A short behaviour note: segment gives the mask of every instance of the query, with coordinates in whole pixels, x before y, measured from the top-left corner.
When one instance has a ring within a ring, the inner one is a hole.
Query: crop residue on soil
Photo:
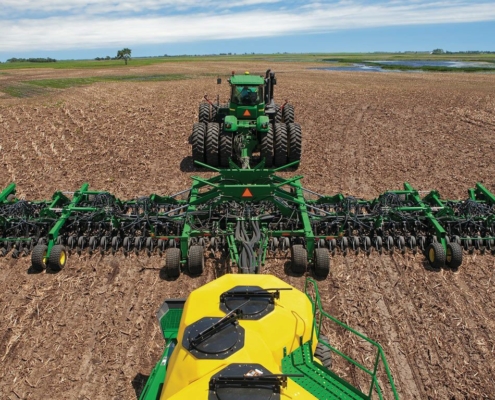
[[[337,73],[309,70],[301,64],[252,65],[198,62],[155,65],[141,68],[132,74],[186,74],[192,79],[160,82],[102,82],[23,99],[0,97],[0,153],[3,166],[0,186],[17,183],[19,196],[34,200],[50,197],[56,190],[74,191],[87,181],[94,190],[107,190],[121,198],[132,198],[153,193],[168,194],[188,188],[191,175],[212,175],[193,168],[188,140],[201,98],[205,93],[224,102],[228,95],[227,85],[216,86],[216,73],[227,76],[232,69],[263,73],[268,67],[277,72],[276,101],[289,99],[296,109],[296,119],[303,127],[303,160],[299,170],[306,188],[330,195],[338,192],[359,197],[374,197],[387,189],[400,189],[405,180],[419,190],[437,189],[446,198],[466,198],[467,190],[479,180],[495,192],[495,166],[493,162],[495,125],[495,76],[489,75],[443,74],[383,74]],[[164,298],[186,297],[191,290],[215,278],[219,271],[218,263],[208,259],[206,272],[198,279],[183,275],[176,281],[162,279],[163,259],[158,256],[105,256],[71,255],[67,268],[58,274],[28,274],[29,259],[1,258],[0,337],[0,397],[8,399],[37,399],[49,396],[58,399],[135,399],[162,350],[163,341],[154,315]],[[426,270],[422,254],[333,257],[329,278],[318,283],[327,311],[382,344],[403,399],[490,398],[495,391],[495,288],[495,257],[464,254],[465,261],[458,273]],[[13,72],[1,77],[11,83],[59,77],[82,77],[95,71],[62,71],[38,70]],[[302,289],[304,280],[284,274],[284,259],[269,259],[265,270]],[[363,356],[351,341],[330,333],[330,339],[358,358]]]

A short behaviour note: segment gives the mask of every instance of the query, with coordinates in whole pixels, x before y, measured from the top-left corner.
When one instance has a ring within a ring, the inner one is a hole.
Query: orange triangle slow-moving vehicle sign
[[[253,195],[249,188],[246,188],[243,193],[242,196],[242,197],[246,198],[244,197],[253,197]]]
[[[243,116],[247,117],[252,115],[251,114],[249,111],[249,110],[246,109],[244,113],[243,112]]]

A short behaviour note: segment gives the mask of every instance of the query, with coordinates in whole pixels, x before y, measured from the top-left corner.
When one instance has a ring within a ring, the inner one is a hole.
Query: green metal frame
[[[422,234],[424,246],[436,240],[447,251],[448,240],[454,238],[465,246],[485,247],[495,251],[495,195],[479,183],[468,191],[468,200],[443,200],[437,191],[432,191],[423,197],[406,181],[403,190],[389,191],[372,200],[358,199],[337,194],[332,196],[323,196],[303,188],[300,175],[286,179],[275,174],[283,169],[293,167],[297,162],[275,169],[265,169],[263,161],[252,169],[243,169],[231,162],[229,169],[214,168],[201,163],[197,164],[219,173],[210,179],[192,176],[192,186],[183,192],[169,196],[151,195],[145,198],[123,201],[108,193],[90,190],[87,182],[70,197],[57,191],[50,200],[26,202],[11,197],[17,192],[14,182],[0,193],[0,249],[4,254],[14,247],[28,251],[41,237],[48,246],[47,259],[54,244],[66,244],[70,234],[105,236],[118,235],[121,240],[129,232],[130,238],[152,239],[155,247],[160,240],[181,249],[180,264],[187,265],[189,247],[201,239],[205,243],[212,238],[221,238],[234,265],[240,266],[241,243],[236,237],[236,226],[240,223],[259,226],[260,238],[256,246],[256,257],[248,272],[259,272],[274,242],[288,239],[288,246],[301,243],[306,248],[308,264],[314,263],[315,250],[322,245],[332,251],[354,238],[361,241],[353,247],[358,247],[371,238],[373,245],[377,236],[398,238]],[[222,218],[222,210],[229,202],[247,210],[254,207],[267,208],[292,224],[278,225],[249,212],[245,215],[230,216],[224,225],[212,220],[206,225],[196,216],[202,214],[207,219],[216,213],[217,218]],[[111,207],[90,203],[91,196],[105,196],[110,199]],[[82,232],[70,232],[80,220],[83,224]],[[22,215],[27,206],[36,210]],[[99,225],[105,226],[103,233],[94,228]],[[119,212],[112,211],[113,206],[119,208]]]
[[[378,375],[380,363],[383,365],[390,388],[395,399],[399,398],[390,370],[383,351],[380,345],[327,313],[323,310],[317,284],[313,279],[307,278],[305,284],[305,292],[312,305],[313,311],[312,337],[319,337],[324,319],[329,320],[367,342],[376,349],[376,353],[372,371],[324,341],[319,341],[319,343],[329,348],[333,353],[337,354],[348,362],[368,375],[371,381],[369,390],[364,393],[340,377],[336,373],[321,366],[313,360],[312,351],[312,340],[302,344],[296,351],[290,354],[285,353],[282,363],[284,373],[296,374],[303,373],[302,377],[291,378],[318,398],[337,399],[372,399],[375,392],[379,399],[383,399],[383,390],[379,384]],[[310,287],[314,293],[314,298],[310,293]]]

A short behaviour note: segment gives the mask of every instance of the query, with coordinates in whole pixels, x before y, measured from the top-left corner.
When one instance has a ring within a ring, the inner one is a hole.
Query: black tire
[[[168,276],[172,278],[177,278],[180,274],[180,262],[181,254],[180,249],[175,247],[171,247],[166,250],[166,259],[165,270]]]
[[[210,104],[206,103],[201,103],[199,106],[199,122],[202,123],[207,123],[211,121],[210,116]]]
[[[441,243],[436,242],[432,242],[427,248],[426,255],[429,263],[431,267],[437,269],[445,267],[446,257],[446,253]]]
[[[317,278],[325,278],[328,276],[330,269],[330,262],[329,253],[327,248],[315,248],[314,267],[314,273]]]
[[[189,250],[188,261],[188,270],[191,275],[202,275],[204,268],[204,246],[191,246]]]
[[[291,270],[296,274],[303,274],[307,269],[307,252],[303,245],[293,245],[291,248]]]
[[[287,164],[288,155],[287,142],[287,135],[286,124],[277,123],[275,124],[274,141],[274,166],[279,167]]]
[[[216,122],[217,114],[218,110],[216,106],[210,105],[210,122]]]
[[[272,124],[269,124],[269,129],[267,133],[262,137],[261,142],[261,156],[265,161],[265,168],[272,168],[273,164],[273,157],[274,135],[273,128]]]
[[[282,121],[282,110],[280,106],[276,104],[275,107],[275,123],[281,123]]]
[[[289,146],[288,151],[288,159],[289,163],[295,161],[300,161],[302,152],[302,133],[300,125],[295,123],[288,123],[287,126]],[[298,168],[299,164],[293,168]]]
[[[295,114],[293,105],[289,104],[285,104],[285,105],[283,108],[282,115],[284,123],[288,124],[290,123],[294,123],[295,118]]]
[[[452,242],[454,243],[449,243],[447,246],[446,259],[446,264],[449,268],[456,269],[460,267],[462,263],[463,255],[462,247],[457,243]]]
[[[214,167],[219,167],[219,123],[207,123],[206,142],[206,153],[205,157],[206,159],[206,163]]]
[[[205,162],[205,144],[206,128],[206,124],[202,123],[196,123],[193,125],[192,142],[192,156],[194,161]]]
[[[321,362],[323,366],[330,370],[332,367],[332,352],[330,348],[324,345],[326,344],[323,343],[329,344],[329,338],[323,335],[319,336],[318,344],[317,344],[314,356]]]
[[[220,135],[219,159],[220,167],[229,168],[229,160],[232,156],[233,152],[233,132],[222,132]]]
[[[67,253],[65,247],[61,245],[54,245],[51,250],[48,259],[47,266],[50,270],[55,271],[59,271],[65,267],[67,259]]]
[[[45,259],[47,251],[47,246],[43,244],[37,244],[33,249],[31,256],[31,260],[32,264],[31,268],[35,271],[42,272],[45,268],[46,270],[46,264]]]

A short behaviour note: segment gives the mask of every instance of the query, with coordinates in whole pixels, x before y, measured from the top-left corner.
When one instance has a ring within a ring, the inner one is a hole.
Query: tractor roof
[[[230,77],[230,83],[233,85],[263,85],[264,83],[264,78],[260,76],[254,75],[234,75]]]

